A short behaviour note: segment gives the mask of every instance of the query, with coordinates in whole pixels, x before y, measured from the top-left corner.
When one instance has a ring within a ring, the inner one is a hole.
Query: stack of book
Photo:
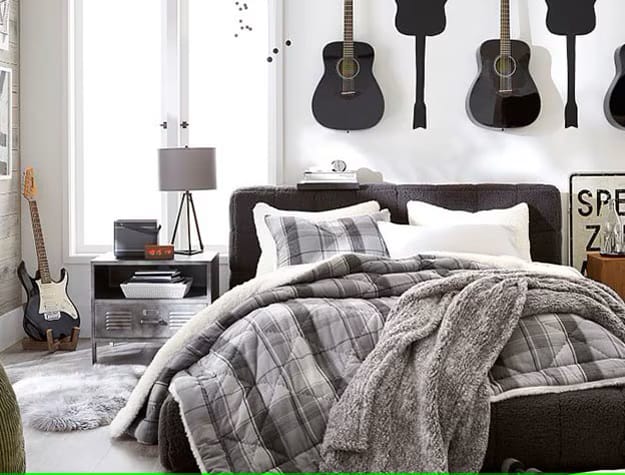
[[[179,270],[159,270],[155,271],[138,271],[126,282],[131,284],[136,283],[167,284],[178,283],[184,281],[184,279]]]
[[[303,190],[344,190],[359,189],[359,184],[356,171],[346,171],[342,172],[328,171],[306,171],[304,174],[304,180],[298,183],[298,189]]]

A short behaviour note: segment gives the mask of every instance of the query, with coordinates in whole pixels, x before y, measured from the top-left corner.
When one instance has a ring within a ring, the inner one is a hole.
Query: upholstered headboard
[[[537,261],[561,264],[562,228],[561,194],[554,186],[528,184],[518,185],[484,184],[474,185],[402,185],[382,184],[364,186],[358,191],[299,191],[293,187],[263,187],[240,189],[233,194],[230,205],[231,230],[230,237],[230,253],[231,287],[254,278],[260,251],[253,220],[252,210],[259,201],[281,209],[318,211],[347,206],[371,200],[377,200],[383,208],[388,208],[391,212],[393,222],[403,224],[408,223],[406,205],[408,201],[419,200],[451,209],[475,212],[480,210],[510,207],[523,202],[528,203],[530,210],[530,235],[532,258]]]

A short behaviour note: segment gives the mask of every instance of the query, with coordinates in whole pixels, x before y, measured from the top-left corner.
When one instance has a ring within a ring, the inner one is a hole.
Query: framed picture
[[[0,67],[0,178],[10,178],[12,169],[12,122],[11,118],[12,114],[12,73],[11,69]]]
[[[5,50],[9,50],[10,32],[10,0],[0,0],[0,49]]]
[[[619,215],[625,216],[625,173],[578,173],[570,176],[570,220],[569,224],[570,242],[569,252],[571,265],[586,275],[586,257],[588,252],[599,252],[601,245],[602,211],[609,203],[613,197],[616,201]]]

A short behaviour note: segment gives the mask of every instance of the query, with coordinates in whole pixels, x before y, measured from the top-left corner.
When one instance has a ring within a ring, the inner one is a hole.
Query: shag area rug
[[[23,424],[42,431],[53,432],[62,432],[92,429],[110,424],[119,410],[125,405],[131,393],[146,368],[142,365],[91,365],[91,354],[89,350],[83,350],[73,353],[57,354],[48,356],[39,361],[9,365],[6,370],[16,394],[22,417]]]

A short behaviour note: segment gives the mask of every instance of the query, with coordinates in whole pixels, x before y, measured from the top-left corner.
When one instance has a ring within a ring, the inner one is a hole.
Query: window
[[[233,2],[223,1],[189,0],[189,146],[213,146],[217,147],[218,191],[194,193],[197,208],[202,214],[201,224],[204,241],[209,245],[216,246],[227,244],[229,227],[228,202],[232,191],[239,187],[268,183],[269,122],[269,104],[266,92],[269,86],[268,66],[267,62],[268,14],[266,8],[250,8],[245,20],[245,25],[253,29],[235,37],[235,32],[240,31],[233,12]]]
[[[225,251],[228,240],[228,199],[236,187],[269,183],[271,174],[269,155],[275,119],[270,117],[271,103],[277,94],[270,78],[271,69],[266,61],[270,36],[275,38],[276,32],[270,30],[270,17],[275,14],[276,1],[250,1],[248,10],[240,12],[233,2],[196,0],[68,0],[70,4],[70,115],[72,119],[70,146],[70,255],[101,253],[112,248],[112,224],[115,219],[158,218],[163,225],[161,243],[169,240],[179,196],[159,192],[157,180],[157,148],[165,146],[216,146],[218,156],[218,190],[194,193],[205,245]]]

